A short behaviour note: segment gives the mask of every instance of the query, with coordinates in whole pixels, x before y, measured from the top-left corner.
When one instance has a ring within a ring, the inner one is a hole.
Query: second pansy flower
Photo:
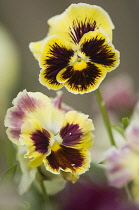
[[[52,103],[48,97],[40,93],[34,93],[25,91],[20,92],[13,102],[13,107],[8,110],[5,120],[5,126],[8,127],[7,133],[10,140],[14,143],[20,146],[22,145],[26,145],[27,152],[25,156],[27,158],[31,158],[29,165],[31,167],[37,167],[44,164],[47,170],[55,174],[59,174],[63,171],[65,178],[73,182],[74,182],[78,179],[79,175],[83,173],[89,169],[90,161],[90,154],[89,149],[92,145],[93,139],[92,131],[95,130],[91,119],[88,119],[88,116],[83,114],[76,111],[66,111],[58,106],[57,105],[60,99],[58,95],[57,99],[57,103],[54,99]],[[70,172],[70,178],[68,177]]]

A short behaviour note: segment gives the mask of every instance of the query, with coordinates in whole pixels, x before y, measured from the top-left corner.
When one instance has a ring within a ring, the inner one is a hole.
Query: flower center
[[[60,146],[60,145],[56,140],[52,147],[49,148],[53,151],[55,151],[59,150]]]
[[[73,66],[74,70],[80,71],[86,68],[87,67],[87,63],[89,60],[89,58],[84,55],[85,54],[79,51],[76,51],[74,55],[71,59],[70,61],[70,65]]]

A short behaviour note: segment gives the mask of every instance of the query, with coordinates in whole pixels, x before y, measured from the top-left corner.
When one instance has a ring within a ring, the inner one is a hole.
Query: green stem
[[[127,194],[127,199],[130,201],[134,200],[133,199],[131,194],[129,185],[128,184],[125,186],[125,190]]]
[[[46,189],[44,183],[44,181],[42,179],[40,182],[40,185],[44,199],[45,201],[49,202],[49,198],[47,194]]]
[[[11,167],[14,163],[14,150],[13,152],[14,149],[10,141],[7,142],[8,146],[8,153],[7,157],[8,161],[8,167]]]
[[[99,88],[95,91],[96,95],[96,96],[98,103],[103,119],[105,126],[107,130],[108,135],[112,146],[113,144],[115,147],[115,142],[113,136],[110,122],[106,108],[105,103],[100,92]]]

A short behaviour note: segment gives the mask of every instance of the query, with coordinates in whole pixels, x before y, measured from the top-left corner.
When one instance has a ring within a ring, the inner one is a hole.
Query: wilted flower
[[[26,158],[32,158],[29,163],[29,167],[38,167],[43,163],[48,171],[55,174],[59,174],[63,171],[68,173],[64,173],[64,177],[73,182],[74,182],[78,179],[79,175],[83,173],[89,169],[90,161],[90,154],[89,149],[92,145],[93,138],[92,131],[94,129],[93,125],[92,120],[88,119],[88,116],[83,114],[76,111],[69,111],[65,113],[63,110],[59,109],[52,105],[51,100],[46,96],[38,92],[34,93],[25,91],[20,92],[13,102],[13,107],[8,110],[5,120],[5,126],[8,126],[7,132],[9,139],[14,143],[20,145],[26,145],[27,151]],[[69,172],[71,175],[69,176]]]
[[[82,3],[77,4],[73,4],[64,12],[60,15],[54,17],[49,20],[50,28],[48,36],[44,40],[34,43],[30,43],[30,48],[33,53],[35,57],[39,62],[40,66],[42,69],[40,75],[40,82],[44,85],[50,89],[58,90],[64,86],[72,93],[82,93],[89,92],[97,89],[102,80],[105,78],[106,74],[116,68],[119,64],[119,52],[116,50],[111,42],[112,38],[112,30],[114,27],[108,14],[101,8],[97,6],[93,6]]]

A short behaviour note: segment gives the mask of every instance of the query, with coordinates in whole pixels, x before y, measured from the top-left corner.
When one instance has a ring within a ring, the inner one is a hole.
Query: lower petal
[[[57,71],[52,71],[48,69],[42,70],[44,69],[42,69],[39,76],[39,80],[41,84],[45,86],[49,89],[58,90],[63,87],[63,84],[60,84],[56,79]]]
[[[73,174],[77,174],[79,175],[85,172],[89,169],[90,163],[90,154],[88,150],[82,149],[79,150],[71,148],[68,148],[62,145],[61,144],[57,150],[51,150],[51,154],[44,159],[43,160],[44,163],[46,167],[46,169],[53,173],[58,174],[60,173],[60,170],[67,172],[72,172]]]
[[[81,94],[88,92],[90,92],[98,88],[99,85],[106,75],[106,71],[99,68],[97,64],[94,64],[90,62],[88,62],[86,68],[82,70],[74,70],[73,66],[69,66],[61,71],[59,73],[57,77],[58,81],[65,82],[64,84],[67,89],[71,92],[76,94],[80,93]]]

